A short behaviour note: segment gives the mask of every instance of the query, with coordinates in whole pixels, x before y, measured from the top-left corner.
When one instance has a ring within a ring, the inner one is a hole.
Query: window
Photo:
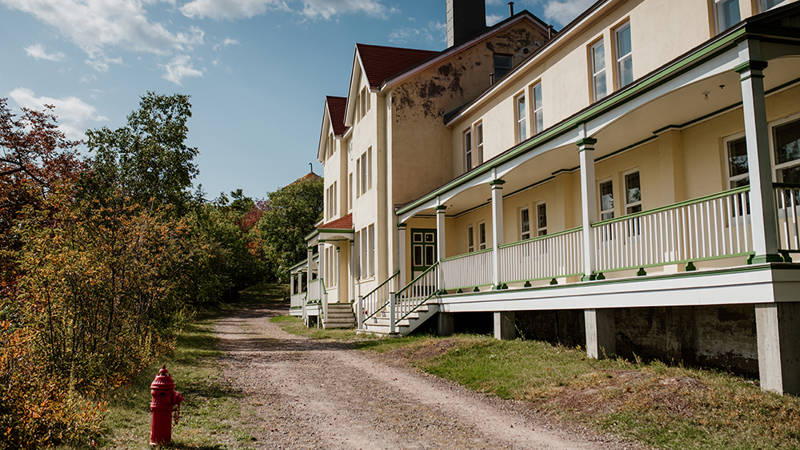
[[[372,187],[372,150],[370,146],[367,151],[367,157],[366,161],[367,169],[367,189],[371,189]]]
[[[614,218],[614,209],[613,186],[612,181],[610,180],[599,183],[600,207],[600,220],[606,220]]]
[[[640,176],[638,170],[624,175],[625,189],[625,210],[626,214],[633,214],[642,211],[642,204],[640,184]]]
[[[478,226],[479,232],[478,230],[479,238],[478,240],[479,244],[479,250],[483,250],[486,249],[486,226],[485,222],[481,222]]]
[[[483,163],[483,147],[484,149],[483,141],[483,131],[482,122],[479,122],[474,126],[475,130],[475,167]]]
[[[791,122],[778,125],[773,128],[773,138],[776,178],[777,182],[788,183],[800,183],[800,120],[796,120]]]
[[[511,71],[513,62],[512,55],[504,54],[494,54],[493,58],[494,68],[494,77],[495,81],[499,80]]]
[[[783,0],[761,0],[760,5],[760,11],[763,12],[768,10],[779,5],[785,1]]]
[[[369,276],[372,277],[375,275],[375,233],[374,224],[370,224],[368,228],[368,238],[369,252],[368,256],[369,262]]]
[[[527,128],[526,105],[526,100],[524,94],[519,94],[515,99],[516,131],[517,142],[524,141],[527,137]]]
[[[349,213],[352,209],[353,205],[353,174],[349,172],[348,176],[347,197],[347,210]]]
[[[474,238],[474,229],[472,225],[467,226],[467,250],[470,254],[471,253],[475,251]]]
[[[359,101],[360,109],[360,117],[362,120],[366,113],[367,107],[367,99],[366,88],[362,88],[360,95],[360,103]]]
[[[726,145],[728,164],[728,173],[729,187],[732,188],[749,185],[747,155],[745,138],[741,136],[726,141]]]
[[[739,5],[739,0],[713,0],[714,4],[714,12],[717,30],[716,28],[717,33],[720,33],[730,28],[741,20]]]
[[[524,207],[519,209],[520,236],[520,240],[526,240],[531,237],[530,228],[530,215],[528,207]]]
[[[601,40],[590,47],[590,62],[592,81],[592,85],[593,99],[596,101],[601,99],[606,96],[607,91],[606,86],[604,42]]]
[[[470,171],[473,167],[473,163],[472,140],[472,134],[471,130],[466,130],[463,135],[464,154],[465,162],[465,171]]]
[[[632,57],[632,51],[631,38],[630,23],[626,23],[615,30],[616,52],[617,86],[617,88],[622,88],[633,82]]]
[[[536,134],[543,131],[543,107],[542,92],[541,81],[532,86],[531,90],[532,96],[532,107],[533,111],[532,116],[532,134]]]
[[[360,279],[362,278],[361,263],[362,260],[361,255],[361,232],[357,230],[354,234],[354,244],[353,248],[354,256],[354,266],[355,276]]]
[[[539,203],[536,208],[537,212],[537,235],[542,236],[547,235],[547,220],[546,203]]]
[[[358,169],[360,174],[359,186],[357,186],[359,195],[364,194],[367,190],[371,188],[371,147],[366,152],[362,154],[357,162]]]

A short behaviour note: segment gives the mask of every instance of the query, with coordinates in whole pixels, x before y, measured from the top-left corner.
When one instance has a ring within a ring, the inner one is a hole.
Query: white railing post
[[[349,269],[348,290],[348,300],[356,297],[355,290],[355,252],[354,241],[352,238],[349,242]]]
[[[307,293],[310,289],[312,278],[312,268],[313,248],[308,246],[307,251],[307,265],[306,288]]]
[[[583,251],[584,255],[583,260],[584,264],[582,281],[593,280],[595,277],[595,247],[593,231],[591,225],[596,217],[597,206],[596,202],[595,187],[594,144],[597,142],[595,138],[585,137],[576,143],[578,147],[580,164],[580,181],[582,205],[582,231]]]
[[[357,310],[357,331],[362,331],[363,329],[363,297],[359,295],[357,298],[357,306],[356,304]]]
[[[396,295],[394,292],[390,292],[389,297],[389,310],[390,330],[390,334],[395,334],[395,330],[396,324],[395,326],[396,310]]]
[[[446,242],[445,217],[446,205],[439,205],[436,209],[437,245],[437,261],[441,267],[441,262],[446,256]],[[437,280],[437,289],[442,290],[446,289],[444,278],[444,271],[439,270]]]
[[[748,175],[751,189],[750,200],[753,250],[755,254],[753,263],[776,262],[784,261],[778,251],[778,236],[774,192],[772,185],[772,171],[764,89],[763,72],[768,62],[752,59],[758,56],[758,42],[747,41],[747,47],[742,56],[748,59],[734,69],[740,74],[744,123],[748,163]]]
[[[324,287],[324,274],[327,269],[324,252],[324,248],[325,244],[319,241],[318,245],[319,263],[318,262],[319,270],[318,278],[320,282],[319,286],[320,304],[321,309],[320,314],[322,321],[327,321],[327,299],[326,290]]]
[[[406,254],[406,232],[407,226],[404,222],[397,225],[398,240],[397,238],[398,252],[399,277],[398,282],[398,289],[404,287],[407,279],[406,276],[407,267]]]
[[[491,187],[492,217],[492,232],[493,240],[492,263],[492,281],[494,289],[499,289],[501,284],[500,263],[500,246],[503,242],[503,185],[505,181],[501,179],[495,179],[489,183]]]

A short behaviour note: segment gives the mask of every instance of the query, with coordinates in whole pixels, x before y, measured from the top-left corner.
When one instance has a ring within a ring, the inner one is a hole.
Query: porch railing
[[[440,267],[438,262],[428,268],[395,294],[392,318],[397,323],[404,319],[435,295],[439,294],[438,281]]]
[[[513,282],[531,281],[581,275],[583,263],[582,232],[580,228],[574,228],[551,235],[537,237],[523,241],[499,246],[500,274],[501,279],[506,283]]]
[[[362,297],[359,306],[362,322],[372,317],[386,307],[389,302],[389,294],[393,287],[392,281],[399,276],[400,271],[397,271],[371,291]]]
[[[309,288],[307,294],[307,300],[310,302],[317,301],[321,299],[320,290],[320,279],[315,279],[317,280],[312,280],[309,284]]]
[[[440,270],[443,271],[444,285],[443,289],[463,289],[492,284],[492,249],[486,249],[478,252],[446,258],[442,260]]]
[[[778,229],[778,247],[781,251],[790,252],[796,252],[800,251],[800,216],[800,184],[796,184],[774,183],[776,206],[776,214]]]
[[[303,292],[292,295],[290,299],[290,308],[293,309],[297,309],[302,308],[306,298],[306,292]]]
[[[752,237],[750,229],[749,200],[749,186],[743,187],[649,211],[637,213],[593,224],[592,229],[596,251],[595,259],[597,271],[606,272],[742,256],[749,254],[752,250]]]

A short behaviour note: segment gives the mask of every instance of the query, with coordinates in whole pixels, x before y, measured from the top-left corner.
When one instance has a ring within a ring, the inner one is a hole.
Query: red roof
[[[434,51],[360,44],[356,44],[357,49],[359,54],[371,88],[378,88],[386,80],[393,76],[403,72],[412,67],[417,65],[430,58],[439,54],[440,52]]]
[[[320,229],[345,229],[349,230],[353,228],[352,213],[329,222],[321,225],[316,228]]]
[[[312,171],[300,178],[289,184],[291,185],[312,179],[317,179],[321,178],[320,176],[316,174]]]
[[[334,132],[337,136],[342,135],[346,132],[348,127],[346,127],[344,122],[347,99],[348,98],[342,97],[327,96],[326,99]]]

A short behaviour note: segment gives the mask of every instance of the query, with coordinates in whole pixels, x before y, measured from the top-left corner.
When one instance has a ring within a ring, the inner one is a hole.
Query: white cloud
[[[396,29],[389,34],[389,41],[395,44],[404,44],[416,40],[422,40],[438,44],[446,42],[446,25],[441,22],[429,22],[426,26],[419,28],[407,27]]]
[[[563,26],[571,21],[595,2],[595,0],[548,0],[544,6],[544,14],[546,20],[553,21]]]
[[[67,137],[74,140],[82,139],[89,122],[101,122],[110,120],[106,117],[98,114],[95,107],[86,103],[77,97],[72,97],[56,98],[44,96],[37,97],[32,90],[25,88],[16,88],[9,93],[9,97],[13,99],[20,107],[24,107],[41,110],[45,104],[55,106],[55,113],[59,120],[60,127]]]
[[[226,37],[225,39],[218,43],[213,46],[213,51],[217,51],[221,48],[222,48],[234,45],[238,45],[241,43],[237,40],[229,37]]]
[[[192,64],[189,55],[178,55],[171,60],[168,64],[164,65],[165,74],[161,77],[178,85],[182,85],[183,78],[190,77],[202,77],[204,73],[203,70],[195,68]]]
[[[56,62],[63,61],[65,57],[65,54],[61,52],[50,53],[49,54],[41,44],[34,44],[24,48],[27,54],[35,59],[38,59]]]
[[[503,20],[505,17],[503,16],[490,14],[486,16],[486,25],[488,26],[492,26]]]
[[[151,0],[0,0],[7,7],[31,14],[39,20],[55,28],[84,51],[91,61],[99,60],[99,62],[90,64],[102,71],[113,59],[106,56],[107,51],[114,48],[164,55],[177,51],[185,51],[195,45],[203,44],[204,33],[201,29],[194,27],[185,32],[173,33],[159,23],[148,20],[145,4],[151,4]]]
[[[179,9],[185,16],[196,19],[207,18],[219,20],[231,20],[241,18],[249,18],[272,11],[295,12],[309,19],[321,19],[328,20],[336,16],[344,14],[363,13],[371,16],[384,18],[391,14],[398,12],[398,8],[388,7],[379,0],[192,0],[182,5]]]

